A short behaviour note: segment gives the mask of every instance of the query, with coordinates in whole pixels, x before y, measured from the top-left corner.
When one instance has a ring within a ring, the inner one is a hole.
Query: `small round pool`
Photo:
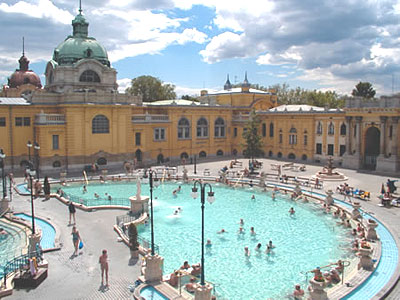
[[[166,297],[157,290],[152,286],[146,286],[140,290],[140,296],[147,300],[167,300],[170,299]]]
[[[351,237],[348,230],[336,225],[337,220],[321,212],[320,206],[310,203],[298,203],[290,201],[286,195],[279,195],[276,201],[272,200],[269,193],[248,189],[235,189],[223,186],[213,185],[216,201],[212,204],[206,203],[205,214],[205,239],[211,239],[212,246],[206,248],[205,265],[205,278],[214,284],[216,293],[228,299],[263,299],[267,298],[282,299],[293,290],[294,283],[302,283],[304,288],[306,277],[302,274],[319,266],[323,266],[340,259],[352,259],[353,255],[350,250]],[[160,253],[164,258],[164,274],[168,274],[179,268],[186,259],[191,265],[200,262],[201,252],[201,205],[199,199],[191,199],[191,185],[181,183],[182,189],[175,197],[171,192],[178,187],[179,183],[166,183],[154,190],[154,218],[155,242],[159,247]],[[126,199],[126,205],[129,205],[128,197],[136,194],[136,182],[127,183],[89,184],[87,193],[82,194],[82,186],[68,186],[63,188],[66,193],[78,197],[93,197],[94,193],[107,193],[118,199]],[[139,234],[150,240],[150,226],[139,226]],[[276,246],[269,255],[264,252],[269,239]],[[244,218],[244,234],[238,234],[240,218]],[[149,186],[142,183],[142,195],[149,195]],[[244,247],[249,247],[250,257],[244,256]],[[262,244],[262,252],[254,251],[258,243]],[[296,212],[292,217],[288,211],[293,206]],[[173,214],[179,206],[183,209],[179,214]],[[250,227],[254,227],[255,235],[250,234]],[[223,228],[227,232],[223,234],[216,233]]]

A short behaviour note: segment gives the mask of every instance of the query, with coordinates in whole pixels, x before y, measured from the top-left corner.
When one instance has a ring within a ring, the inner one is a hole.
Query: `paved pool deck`
[[[35,200],[35,214],[51,222],[60,232],[61,250],[44,254],[49,263],[49,276],[38,288],[29,290],[17,290],[7,299],[61,299],[132,299],[132,293],[128,290],[140,273],[141,260],[131,263],[129,249],[123,244],[117,241],[117,236],[113,229],[115,222],[115,217],[126,213],[126,210],[100,210],[92,212],[76,211],[77,225],[85,245],[78,257],[72,258],[73,248],[71,234],[72,227],[68,225],[68,208],[56,199],[45,201]],[[381,184],[386,182],[389,177],[339,168],[336,170],[343,173],[349,178],[346,182],[351,186],[366,190],[371,192],[371,201],[360,201],[363,209],[386,224],[398,242],[400,235],[400,207],[385,208],[378,206]],[[101,280],[98,259],[102,249],[108,249],[110,270],[109,290],[100,289]],[[197,175],[202,175],[204,169],[209,169],[212,175],[217,176],[220,169],[225,165],[229,166],[230,160],[201,163],[197,164]],[[10,206],[16,211],[30,214],[30,197],[15,195]],[[307,165],[306,172],[283,171],[282,174],[308,177],[321,170],[321,166]],[[265,159],[260,159],[263,163],[263,171],[270,173],[277,173],[271,170],[270,164],[283,164],[288,162]],[[398,283],[386,299],[400,299],[400,287]],[[319,192],[330,189],[334,190],[339,183],[325,181],[324,189]],[[186,165],[189,175],[193,175],[193,165]],[[243,162],[243,166],[247,165],[248,159],[238,159]],[[182,175],[182,166],[177,169]],[[22,178],[17,178],[18,183],[22,182]],[[343,196],[335,194],[341,200]],[[383,298],[382,293],[376,299]],[[400,190],[400,180],[397,184]],[[147,191],[141,191],[145,195]],[[399,268],[396,273],[399,275]]]

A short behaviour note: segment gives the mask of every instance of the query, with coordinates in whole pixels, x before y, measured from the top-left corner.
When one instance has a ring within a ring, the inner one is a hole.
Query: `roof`
[[[245,92],[242,92],[242,88],[240,87],[236,88],[232,88],[227,90],[222,90],[210,93],[208,95],[226,94],[237,93],[243,93]],[[248,90],[250,91],[245,93],[251,93],[266,94],[271,94],[270,92],[259,90],[251,88]]]
[[[0,97],[0,105],[30,105],[30,103],[25,99],[21,97],[22,98],[16,98]]]
[[[151,102],[145,102],[142,104],[147,105],[205,105],[198,102],[193,101],[189,100],[179,99],[175,99],[173,100],[162,100]]]
[[[335,109],[337,108],[330,109],[326,109],[322,107],[320,107],[308,105],[300,104],[302,105],[281,105],[277,107],[269,109],[268,111],[271,112],[334,112],[343,111],[340,109]]]

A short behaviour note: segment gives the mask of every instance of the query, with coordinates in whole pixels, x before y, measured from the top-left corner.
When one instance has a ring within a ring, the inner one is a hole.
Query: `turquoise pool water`
[[[53,248],[55,247],[55,239],[56,231],[54,227],[49,223],[46,221],[42,219],[38,218],[35,217],[35,225],[39,227],[40,228],[42,232],[42,236],[41,241],[40,243],[43,250]],[[31,216],[23,213],[18,213],[20,214],[15,214],[15,216],[22,218],[26,220],[31,221]]]
[[[147,300],[168,300],[168,298],[166,297],[151,286],[147,286],[140,290],[140,296],[146,299]]]
[[[205,238],[212,240],[212,246],[206,250],[205,271],[206,280],[216,284],[216,292],[228,299],[281,299],[292,290],[295,283],[304,283],[306,277],[301,273],[337,260],[352,257],[348,250],[351,238],[346,230],[335,225],[336,220],[322,213],[320,208],[312,204],[294,203],[281,194],[274,202],[268,194],[251,190],[234,189],[223,186],[214,186],[216,202],[211,205],[206,202],[205,215]],[[171,193],[179,184],[163,184],[154,190],[154,216],[155,242],[160,248],[160,254],[165,258],[164,273],[167,274],[180,267],[186,259],[191,264],[200,262],[201,250],[201,212],[199,199],[194,200],[191,196],[192,185],[182,185],[182,190],[175,198]],[[88,185],[88,193],[83,194],[81,186],[64,187],[65,193],[79,196],[97,193],[107,193],[117,198],[122,199],[136,194],[136,183],[130,183]],[[150,240],[150,226],[141,226],[138,233]],[[271,255],[263,252],[269,239],[276,247]],[[240,218],[244,219],[245,234],[237,234]],[[142,184],[142,195],[148,195],[149,188],[147,184]],[[244,257],[244,246],[250,247],[251,257]],[[292,207],[296,209],[295,217],[291,217],[287,211]],[[262,243],[262,252],[255,251],[256,243]],[[256,236],[250,235],[250,226],[255,228]],[[174,212],[179,206],[183,211],[175,216]],[[226,234],[216,234],[222,227],[226,230]],[[254,193],[256,200],[250,200]]]
[[[27,236],[25,231],[18,227],[16,227],[5,222],[0,219],[0,227],[6,230],[9,234],[4,238],[0,238],[0,277],[2,277],[3,272],[3,268],[7,262],[17,256],[22,255],[22,250],[27,244]]]

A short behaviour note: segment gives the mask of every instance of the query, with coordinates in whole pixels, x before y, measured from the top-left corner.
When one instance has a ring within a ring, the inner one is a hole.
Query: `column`
[[[391,118],[392,122],[392,144],[391,155],[395,157],[398,155],[398,143],[399,143],[397,134],[398,130],[397,130],[400,117],[393,117]]]
[[[347,116],[345,117],[346,119],[347,132],[346,137],[346,147],[347,147],[346,151],[348,155],[352,155],[352,136],[353,132],[351,126],[352,117],[351,116]]]
[[[384,157],[386,157],[386,134],[386,124],[388,117],[384,116],[380,116],[380,137],[380,155]]]
[[[362,142],[361,135],[361,123],[363,118],[362,116],[358,116],[354,118],[356,119],[357,132],[356,135],[356,154],[359,155],[360,155],[361,151],[361,146]]]

